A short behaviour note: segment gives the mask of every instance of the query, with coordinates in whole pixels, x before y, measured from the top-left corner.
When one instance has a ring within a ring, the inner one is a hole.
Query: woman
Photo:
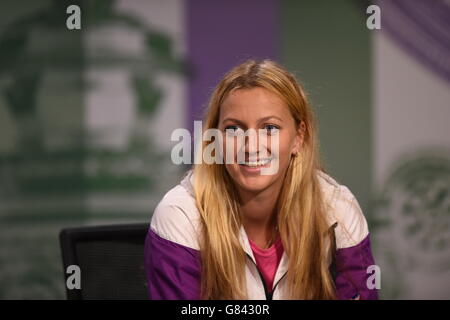
[[[347,187],[339,184],[322,170],[319,160],[313,113],[302,88],[291,74],[273,61],[267,60],[257,62],[252,60],[239,65],[226,74],[213,93],[204,121],[204,130],[217,129],[223,134],[223,155],[229,150],[241,150],[246,158],[243,164],[236,161],[230,163],[195,164],[179,184],[166,194],[155,210],[146,240],[145,259],[150,299],[378,299],[377,290],[367,288],[368,267],[373,264],[367,223],[356,199]],[[264,133],[257,138],[274,137],[277,145],[251,143],[249,137],[239,140],[238,136],[251,129]],[[277,169],[270,174],[262,174],[262,170],[275,164]],[[204,141],[202,147],[206,147],[212,142]],[[231,157],[236,160],[237,151]]]

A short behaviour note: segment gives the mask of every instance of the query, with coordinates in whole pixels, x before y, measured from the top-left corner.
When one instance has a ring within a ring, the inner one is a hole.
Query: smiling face
[[[264,88],[257,87],[249,89],[239,89],[231,92],[221,105],[218,125],[218,129],[223,133],[223,154],[232,149],[233,163],[224,165],[236,185],[240,189],[254,193],[258,193],[267,189],[277,183],[281,183],[292,156],[301,150],[304,133],[304,124],[297,127],[288,107],[282,99],[275,94]],[[277,169],[268,174],[262,173],[263,168],[269,166]],[[238,163],[238,150],[242,152],[243,165]],[[240,139],[246,131],[256,133]],[[277,143],[276,147],[273,143]]]

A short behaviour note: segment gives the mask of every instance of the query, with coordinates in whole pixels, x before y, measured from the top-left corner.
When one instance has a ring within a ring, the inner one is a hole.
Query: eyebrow
[[[268,120],[273,118],[279,120],[281,122],[283,122],[283,120],[277,116],[271,115],[273,116],[270,116],[264,117],[258,120],[258,123],[260,123]],[[225,118],[222,122],[223,123],[227,121],[232,121],[237,123],[241,125],[243,125],[245,124],[241,121],[237,119],[228,117],[229,118]]]

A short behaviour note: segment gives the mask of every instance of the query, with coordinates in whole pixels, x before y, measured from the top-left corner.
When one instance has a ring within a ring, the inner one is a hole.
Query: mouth
[[[255,168],[267,166],[272,160],[272,158],[264,158],[266,159],[261,159],[253,161],[247,161],[242,164],[239,165],[241,165],[252,168]]]
[[[274,158],[263,158],[265,159],[260,159],[252,161],[247,160],[243,163],[239,164],[239,167],[244,175],[259,176],[264,168],[268,168],[271,166],[271,162],[274,161]]]

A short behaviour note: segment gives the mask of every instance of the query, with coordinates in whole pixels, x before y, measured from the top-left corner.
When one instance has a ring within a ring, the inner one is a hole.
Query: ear
[[[303,120],[301,122],[297,129],[297,133],[295,139],[294,144],[292,148],[292,154],[295,155],[299,153],[302,149],[303,147],[304,139],[306,132],[306,126]]]

